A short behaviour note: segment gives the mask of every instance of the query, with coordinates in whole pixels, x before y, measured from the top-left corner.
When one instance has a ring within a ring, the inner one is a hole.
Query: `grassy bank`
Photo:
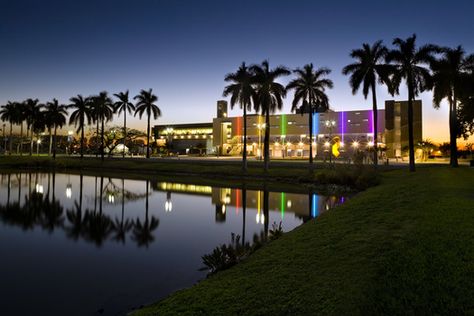
[[[384,314],[397,315],[432,314],[474,314],[474,170],[466,168],[452,169],[445,167],[420,168],[414,175],[404,170],[388,172],[383,175],[382,184],[363,192],[339,208],[305,224],[262,248],[245,261],[230,269],[219,273],[189,289],[179,291],[161,302],[138,311],[133,315],[325,315]]]
[[[242,174],[241,161],[214,160],[144,159],[140,158],[110,159],[101,160],[96,158],[61,157],[54,160],[47,157],[11,156],[1,156],[0,161],[0,167],[3,171],[24,169],[25,170],[37,169],[70,172],[82,172],[86,174],[105,174],[109,176],[144,179],[150,177],[166,180],[173,180],[177,182],[212,185],[239,186],[245,183],[250,190],[253,186],[259,189],[265,182],[270,190],[283,190],[288,192],[314,190],[326,190],[330,184],[337,186],[336,190],[362,190],[377,183],[378,179],[371,166],[358,167],[340,164],[330,168],[328,164],[317,164],[311,173],[308,164],[300,161],[292,162],[273,162],[269,172],[265,174],[262,162],[258,161],[249,161],[248,173]]]

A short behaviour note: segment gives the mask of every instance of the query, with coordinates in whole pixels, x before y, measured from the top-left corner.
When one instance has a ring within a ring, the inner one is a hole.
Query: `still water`
[[[174,291],[189,286],[206,277],[207,272],[199,269],[203,267],[201,256],[210,252],[218,245],[230,242],[231,234],[236,233],[251,243],[254,236],[267,233],[274,223],[282,223],[283,231],[289,231],[311,218],[319,215],[344,201],[343,197],[234,189],[198,185],[77,175],[42,173],[0,174],[0,315],[122,315],[139,306],[160,299]]]

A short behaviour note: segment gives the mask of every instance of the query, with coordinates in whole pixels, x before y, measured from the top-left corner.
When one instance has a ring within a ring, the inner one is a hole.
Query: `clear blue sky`
[[[472,19],[474,1],[337,1],[280,1],[276,0],[240,1],[182,1],[176,0],[158,1],[83,0],[79,1],[27,0],[3,0],[0,5],[0,102],[36,97],[45,102],[55,97],[64,103],[75,94],[91,95],[103,90],[113,93],[129,89],[133,96],[141,89],[152,88],[158,96],[163,115],[156,123],[209,122],[215,115],[215,102],[222,97],[224,74],[235,71],[241,62],[258,63],[268,58],[273,66],[282,64],[294,69],[312,61],[317,66],[325,66],[334,70],[330,76],[336,85],[329,94],[333,110],[369,108],[371,104],[360,95],[352,96],[347,77],[341,75],[342,67],[351,62],[348,52],[364,43],[382,39],[389,47],[394,37],[405,38],[416,32],[420,46],[428,42],[448,46],[463,45],[468,53],[474,52],[474,24]],[[423,94],[424,136],[437,140],[448,139],[447,109],[432,110],[431,94]],[[389,96],[381,86],[379,92],[380,108]],[[291,99],[290,95],[285,104],[284,112],[289,112]],[[131,120],[132,127],[142,127],[138,120]],[[406,91],[402,90],[398,99],[406,99]],[[240,111],[235,110],[231,114],[238,115]]]

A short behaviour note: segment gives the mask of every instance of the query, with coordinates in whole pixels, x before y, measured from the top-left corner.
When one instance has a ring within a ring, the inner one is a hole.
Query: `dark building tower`
[[[405,151],[409,144],[408,131],[408,101],[401,101],[387,100],[385,103],[385,137],[387,149],[387,157],[391,158],[396,157],[402,157],[403,151]],[[422,141],[422,104],[421,100],[415,100],[413,103],[413,119],[414,143],[416,144]]]
[[[218,100],[217,103],[217,118],[226,118],[228,115],[228,106],[227,101],[223,100]]]

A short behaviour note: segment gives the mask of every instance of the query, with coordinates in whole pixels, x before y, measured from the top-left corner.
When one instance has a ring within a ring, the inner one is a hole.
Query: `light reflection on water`
[[[199,185],[62,174],[34,173],[0,174],[0,251],[2,258],[0,273],[0,304],[2,312],[26,315],[111,315],[127,313],[130,309],[163,297],[176,290],[188,286],[205,277],[206,272],[201,271],[201,256],[220,244],[228,242],[232,233],[241,235],[244,241],[251,241],[255,235],[266,234],[273,223],[282,222],[283,231],[289,231],[308,219],[318,216],[343,201],[342,197],[276,192],[221,188]]]

